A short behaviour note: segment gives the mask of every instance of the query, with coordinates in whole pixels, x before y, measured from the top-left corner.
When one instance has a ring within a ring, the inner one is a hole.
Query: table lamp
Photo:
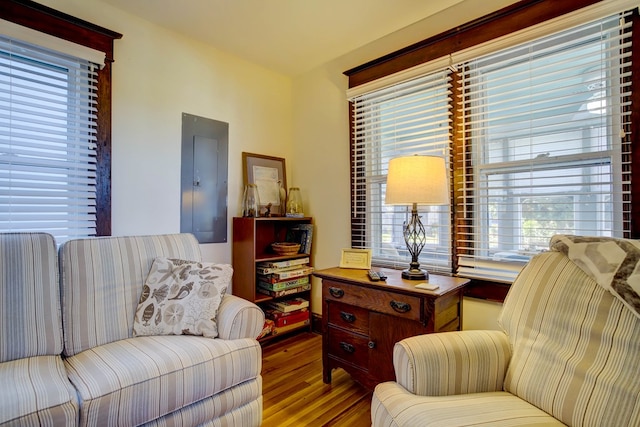
[[[390,159],[388,169],[385,203],[389,205],[412,205],[411,219],[403,223],[403,234],[408,251],[411,255],[411,262],[408,269],[402,271],[402,277],[411,280],[428,280],[428,273],[425,269],[421,269],[418,259],[426,241],[426,233],[417,210],[417,204],[432,205],[445,205],[450,203],[448,176],[444,158],[435,156],[414,155]]]

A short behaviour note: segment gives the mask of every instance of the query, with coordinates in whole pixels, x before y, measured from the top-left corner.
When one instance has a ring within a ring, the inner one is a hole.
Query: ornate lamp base
[[[411,262],[408,269],[402,271],[402,278],[410,280],[428,280],[428,274],[426,270],[420,268],[418,260],[421,251],[425,244],[426,238],[425,233],[425,229],[418,215],[417,204],[413,203],[411,218],[409,222],[404,224],[404,228],[403,232],[408,252],[411,254]]]
[[[427,271],[423,269],[418,269],[408,268],[410,269],[403,270],[402,273],[402,278],[410,280],[428,280],[429,275]]]

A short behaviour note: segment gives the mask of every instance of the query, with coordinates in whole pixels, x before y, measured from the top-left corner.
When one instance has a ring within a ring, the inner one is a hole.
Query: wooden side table
[[[393,365],[393,348],[395,343],[407,337],[429,333],[460,330],[462,323],[463,288],[470,281],[466,279],[430,274],[429,283],[439,284],[439,289],[432,291],[418,289],[414,286],[421,282],[402,279],[400,270],[378,269],[388,276],[387,281],[371,282],[365,270],[330,268],[313,273],[322,279],[323,319],[323,382],[331,384],[331,371],[335,368],[343,368],[357,381],[371,389],[381,382],[395,380]]]

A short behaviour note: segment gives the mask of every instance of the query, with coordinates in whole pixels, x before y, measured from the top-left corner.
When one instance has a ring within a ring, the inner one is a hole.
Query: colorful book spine
[[[269,295],[273,297],[280,297],[295,294],[301,292],[307,291],[311,289],[311,284],[307,284],[301,286],[275,291],[270,290],[259,287],[257,289],[258,292],[264,294]]]
[[[265,289],[275,291],[288,289],[289,288],[301,286],[309,283],[310,281],[309,276],[308,275],[297,278],[291,279],[273,283],[265,281],[259,279],[257,285]]]

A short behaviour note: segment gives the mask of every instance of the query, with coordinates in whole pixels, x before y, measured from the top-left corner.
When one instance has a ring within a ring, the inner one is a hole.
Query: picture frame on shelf
[[[371,249],[342,249],[341,259],[339,266],[340,268],[357,269],[362,269],[371,270],[371,263],[372,253]]]
[[[285,158],[252,153],[242,152],[243,172],[243,177],[244,185],[255,184],[258,190],[258,194],[260,202],[259,209],[261,216],[283,216],[285,211],[286,195],[282,194],[287,188]]]

